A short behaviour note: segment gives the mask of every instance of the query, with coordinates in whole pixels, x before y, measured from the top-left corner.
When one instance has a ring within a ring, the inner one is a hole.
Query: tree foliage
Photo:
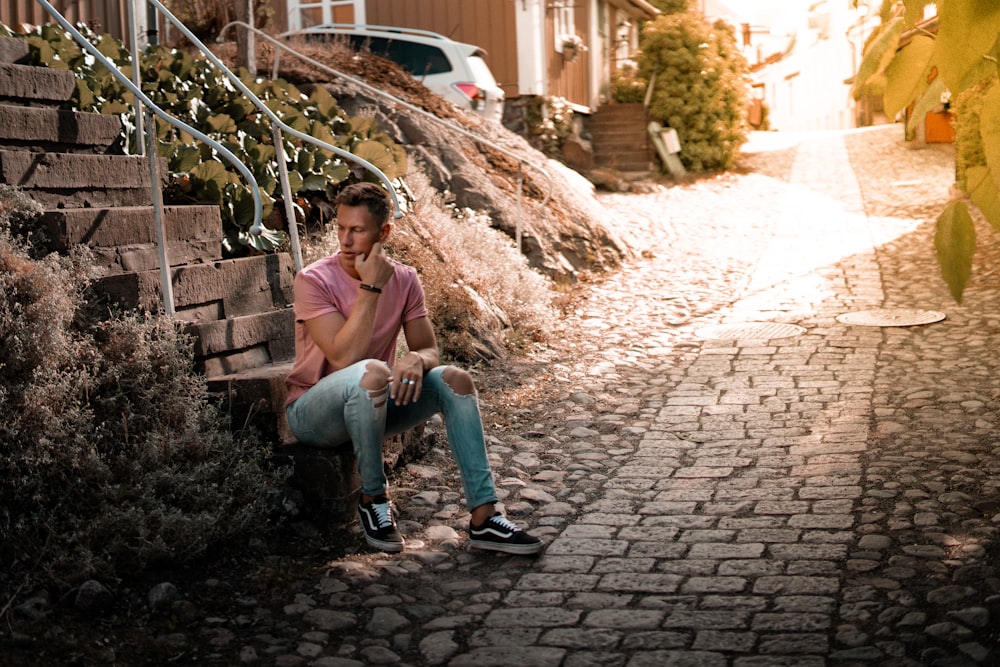
[[[997,74],[1000,55],[1000,3],[984,0],[937,0],[937,22],[921,22],[928,0],[897,0],[883,4],[882,23],[866,44],[864,56],[857,73],[853,93],[857,99],[884,81],[883,98],[886,112],[892,117],[907,108],[907,136],[911,138],[920,121],[948,95],[955,101],[956,125],[957,187],[962,195],[949,203],[938,219],[935,244],[943,275],[954,298],[960,303],[970,277],[975,245],[974,219],[970,212],[971,203],[995,229],[1000,229],[1000,79]]]
[[[747,139],[746,115],[748,80],[746,60],[739,50],[732,28],[723,22],[708,24],[698,12],[690,11],[687,0],[672,0],[659,3],[666,13],[646,24],[642,33],[638,75],[652,84],[648,114],[663,125],[676,130],[682,147],[680,158],[687,169],[697,172],[731,168],[740,147]]]

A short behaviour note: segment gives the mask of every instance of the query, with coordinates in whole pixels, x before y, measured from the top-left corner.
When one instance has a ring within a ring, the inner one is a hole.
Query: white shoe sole
[[[369,537],[366,533],[365,538],[366,542],[371,546],[382,551],[392,553],[398,553],[403,551],[405,546],[405,541],[400,543],[383,541]]]
[[[510,544],[487,541],[470,540],[470,547],[483,550],[488,550],[518,555],[533,555],[541,551],[543,546],[541,543],[533,544]]]

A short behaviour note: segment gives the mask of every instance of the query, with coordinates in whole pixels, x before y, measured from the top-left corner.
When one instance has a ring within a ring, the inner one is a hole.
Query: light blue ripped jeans
[[[285,409],[291,431],[302,444],[318,447],[333,447],[351,441],[357,460],[363,494],[377,496],[386,492],[387,480],[384,471],[382,448],[384,438],[401,433],[425,421],[438,412],[442,414],[450,447],[460,472],[467,505],[470,510],[497,499],[487,455],[477,394],[458,394],[442,379],[449,366],[437,366],[423,375],[419,401],[399,406],[390,398],[388,384],[383,391],[362,388],[361,382],[370,363],[381,364],[379,360],[363,360],[326,376]]]

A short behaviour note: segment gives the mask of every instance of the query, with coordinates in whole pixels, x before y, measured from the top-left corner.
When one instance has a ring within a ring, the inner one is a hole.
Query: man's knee
[[[372,359],[368,361],[364,373],[359,384],[361,388],[367,391],[370,398],[376,402],[376,407],[384,405],[388,390],[387,386],[391,371],[387,365],[381,361]]]
[[[465,370],[452,366],[447,366],[442,373],[442,379],[456,394],[463,395],[467,395],[475,393],[475,386],[471,375]]]

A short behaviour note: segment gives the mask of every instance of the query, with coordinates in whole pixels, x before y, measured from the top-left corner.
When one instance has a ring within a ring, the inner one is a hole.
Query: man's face
[[[367,257],[375,243],[384,241],[389,232],[390,226],[387,222],[380,228],[372,218],[365,206],[357,206],[339,205],[337,212],[336,220],[338,239],[341,252],[340,261],[344,269],[351,275],[357,279],[358,274],[355,268],[356,258],[360,255]]]

